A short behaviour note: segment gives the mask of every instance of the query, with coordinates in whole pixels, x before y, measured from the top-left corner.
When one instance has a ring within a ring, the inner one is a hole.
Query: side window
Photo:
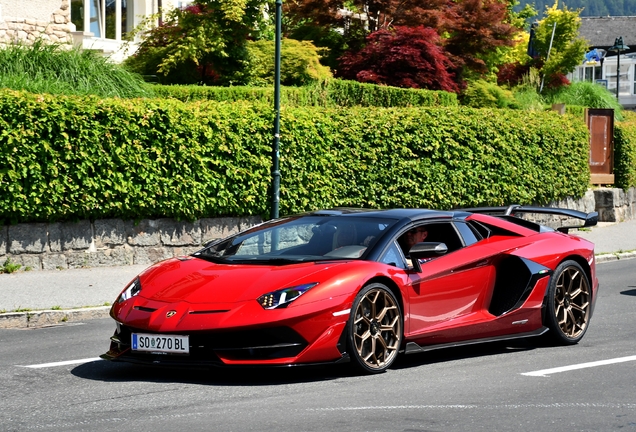
[[[394,241],[380,259],[380,262],[397,267],[405,269],[407,268],[404,258],[403,254],[398,246],[395,241]]]
[[[464,244],[461,239],[456,228],[449,222],[440,222],[436,223],[435,222],[424,225],[427,231],[427,235],[424,241],[427,242],[440,242],[445,243],[448,248],[448,253],[449,253],[462,248]]]
[[[455,222],[455,226],[463,239],[464,245],[468,246],[475,243],[480,240],[476,236],[472,229],[464,222]]]
[[[490,237],[491,235],[491,231],[486,227],[480,223],[476,221],[470,221],[466,224],[477,234],[478,238],[481,237],[481,239],[486,239]]]

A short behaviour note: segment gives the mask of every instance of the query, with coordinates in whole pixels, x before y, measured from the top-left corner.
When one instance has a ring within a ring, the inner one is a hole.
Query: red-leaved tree
[[[438,35],[443,35],[442,41],[436,36],[434,44],[443,47],[446,59],[446,65],[453,64],[451,72],[458,87],[463,87],[465,78],[469,76],[478,77],[489,72],[497,58],[497,47],[514,46],[516,34],[521,30],[512,16],[511,8],[512,0],[348,0],[345,4],[344,0],[295,0],[287,3],[289,16],[293,17],[290,21],[311,22],[313,25],[344,29],[347,37],[347,28],[365,28],[371,34],[379,30],[390,31],[394,36],[390,38],[393,42],[393,52],[397,49],[395,44],[405,30],[393,31],[397,27],[424,27],[432,29]],[[405,83],[409,80],[391,77],[401,71],[397,70],[379,76],[363,74],[354,79],[360,80],[365,75],[368,82],[392,80]],[[349,63],[359,58],[359,62],[363,62],[366,49],[357,56],[351,51],[341,59]],[[352,76],[350,64],[341,63],[338,67],[340,76]],[[360,49],[364,45],[361,38],[355,41],[348,40],[348,50]],[[406,45],[402,51],[407,52],[416,44],[404,39]],[[401,60],[412,65],[420,64],[420,60],[415,58],[411,61]],[[389,33],[380,33],[374,38],[383,38]],[[411,69],[404,73],[409,76],[415,75]],[[374,69],[371,64],[366,70]],[[375,52],[376,48],[368,48]],[[424,76],[429,72],[423,71]],[[342,12],[348,8],[349,12]]]
[[[367,38],[367,45],[360,51],[346,53],[340,60],[340,68],[337,72],[338,76],[363,82],[410,88],[420,88],[453,92],[459,92],[459,87],[451,71],[455,66],[445,54],[440,44],[440,36],[432,29],[421,26],[415,27],[405,27],[399,26],[389,30],[380,30],[370,34]]]
[[[457,66],[464,67],[473,72],[480,74],[486,73],[488,69],[485,59],[489,53],[493,52],[496,48],[506,46],[515,46],[515,36],[521,29],[513,25],[509,20],[508,4],[500,0],[462,0],[454,2],[452,19],[447,19],[444,27],[440,33],[448,35],[444,46]]]

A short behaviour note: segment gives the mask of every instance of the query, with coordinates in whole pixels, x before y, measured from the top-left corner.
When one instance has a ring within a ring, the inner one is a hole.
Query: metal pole
[[[617,52],[617,66],[616,85],[616,95],[617,103],[619,100],[619,93],[620,85],[619,87],[620,81],[620,49],[618,49]]]
[[[275,113],[274,128],[274,135],[272,153],[273,166],[272,169],[272,199],[271,218],[279,218],[279,212],[280,177],[279,164],[280,121],[280,78],[281,56],[281,24],[282,0],[276,0],[276,12],[275,17],[276,21],[275,44],[275,66],[274,89],[274,109]]]
[[[547,54],[546,63],[548,62],[552,46],[556,28],[556,21],[555,23],[554,21],[552,34],[549,46],[549,49]],[[540,89],[540,93],[541,93],[544,85],[545,75],[542,78]]]

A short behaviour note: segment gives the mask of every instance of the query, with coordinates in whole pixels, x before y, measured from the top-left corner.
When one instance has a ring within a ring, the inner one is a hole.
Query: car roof
[[[380,210],[376,209],[350,208],[334,208],[332,209],[320,210],[304,214],[307,215],[344,217],[353,216],[358,217],[381,218],[387,218],[399,220],[406,218],[413,221],[425,219],[451,219],[460,215],[464,216],[469,213],[461,212],[446,211],[426,209],[409,209],[401,208]]]

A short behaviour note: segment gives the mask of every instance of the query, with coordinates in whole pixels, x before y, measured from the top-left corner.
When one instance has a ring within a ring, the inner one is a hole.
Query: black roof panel
[[[412,220],[431,219],[435,219],[439,218],[446,219],[452,219],[456,212],[426,209],[387,209],[383,210],[375,209],[349,208],[334,208],[332,209],[315,211],[307,214],[320,215],[346,216],[353,215],[360,217],[377,217],[397,219],[407,218]]]

